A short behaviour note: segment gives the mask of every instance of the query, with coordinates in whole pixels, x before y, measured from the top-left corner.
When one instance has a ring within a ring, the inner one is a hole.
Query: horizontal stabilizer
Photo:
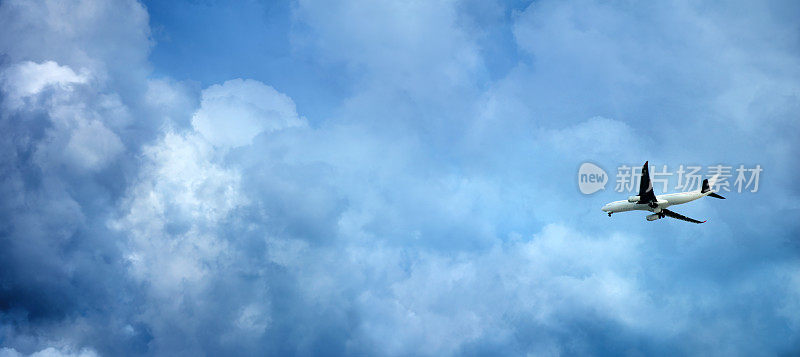
[[[724,199],[726,198],[716,193],[713,192],[708,195],[708,196],[720,199]]]

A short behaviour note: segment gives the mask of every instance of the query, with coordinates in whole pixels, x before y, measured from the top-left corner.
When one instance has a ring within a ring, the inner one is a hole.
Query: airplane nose
[[[602,211],[606,212],[610,210],[609,205],[610,204],[608,204],[604,205],[601,209]]]

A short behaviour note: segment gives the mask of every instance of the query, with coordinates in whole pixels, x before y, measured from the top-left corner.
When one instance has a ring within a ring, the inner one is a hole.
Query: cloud
[[[32,61],[36,62],[51,61],[74,68],[85,68],[110,82],[119,84],[118,89],[125,89],[126,94],[134,94],[126,91],[143,79],[148,71],[147,58],[150,44],[149,35],[148,16],[144,6],[136,0],[102,1],[85,0],[67,3],[42,1],[15,1],[5,1],[0,8],[0,22],[5,23],[4,36],[0,37],[0,50],[8,62]]]
[[[220,335],[190,346],[192,351],[248,351],[253,345],[240,346],[244,339],[258,340],[268,333],[272,323],[272,307],[260,281],[230,275],[236,271],[265,278],[264,264],[284,264],[298,249],[292,241],[272,240],[255,234],[263,231],[261,222],[241,221],[239,216],[256,208],[242,186],[242,174],[227,158],[229,150],[248,145],[261,133],[267,138],[289,128],[304,128],[305,120],[297,116],[291,99],[257,80],[232,80],[203,90],[200,105],[192,118],[192,128],[167,130],[156,142],[143,147],[138,176],[121,201],[118,218],[109,225],[127,240],[123,250],[131,278],[143,287],[145,301],[140,315],[154,334],[152,344],[155,350],[173,353],[185,350],[186,337],[193,339],[208,328],[208,320],[216,320]],[[269,251],[254,265],[245,244],[269,245]],[[172,93],[180,89],[169,83],[156,83],[158,92]],[[250,238],[244,241],[233,239],[234,231],[243,229]],[[217,295],[220,288],[237,290],[236,296]],[[186,308],[204,312],[190,313]]]
[[[140,4],[133,2],[96,4],[89,1],[67,4],[13,1],[0,3],[0,19],[5,27],[0,39],[0,82],[0,129],[4,134],[0,142],[0,188],[4,198],[1,205],[0,262],[0,335],[4,346],[25,353],[88,355],[98,350],[112,354],[139,350],[148,333],[131,316],[124,306],[136,298],[137,293],[130,288],[114,233],[106,227],[119,193],[124,192],[126,172],[135,169],[127,164],[134,155],[128,148],[141,140],[141,132],[131,128],[146,129],[148,121],[138,116],[141,107],[130,86],[139,81],[143,62],[135,62],[146,57],[147,32],[125,27],[146,24],[146,16]],[[125,52],[138,44],[146,44],[134,50],[139,55],[126,57]],[[116,311],[112,316],[102,311]]]
[[[424,2],[398,3],[387,1],[323,1],[305,0],[299,2],[295,14],[308,27],[309,33],[299,31],[297,36],[300,43],[309,46],[313,46],[324,59],[344,62],[356,71],[365,70],[367,82],[374,75],[386,80],[385,85],[398,86],[404,89],[429,93],[425,88],[417,87],[426,82],[431,89],[446,90],[450,87],[468,84],[473,81],[470,77],[481,71],[481,59],[473,43],[458,26],[457,8],[453,2]],[[347,23],[332,21],[336,18],[348,18],[352,20]]]
[[[40,64],[30,61],[26,61],[10,67],[4,70],[0,80],[3,84],[3,91],[7,94],[8,105],[11,110],[17,109],[23,105],[22,100],[38,94],[47,87],[52,86],[56,86],[61,89],[70,90],[73,84],[85,83],[87,80],[87,74],[80,75],[76,74],[71,68],[64,66],[60,66],[51,60]]]
[[[269,132],[289,127],[305,125],[305,120],[298,117],[294,104],[290,98],[271,87],[257,81],[238,79],[227,81],[221,85],[213,85],[202,92],[201,108],[193,115],[192,126],[211,143],[221,147],[237,147],[250,144],[255,136],[262,132]]]
[[[46,131],[47,140],[40,143],[37,153],[42,161],[55,161],[86,170],[95,170],[103,167],[124,149],[120,138],[106,126],[113,125],[118,126],[126,121],[126,109],[113,94],[109,95],[95,92],[88,82],[91,74],[87,71],[78,76],[71,68],[49,61],[41,64],[27,61],[10,67],[3,71],[0,79],[6,99],[3,103],[9,112],[29,113],[44,108],[47,112],[51,125]],[[99,97],[99,102],[87,104],[86,96]]]
[[[797,88],[786,78],[794,78],[799,74],[792,71],[781,74],[767,68],[789,68],[777,64],[796,61],[793,55],[796,44],[788,42],[786,22],[778,14],[783,3],[753,4],[712,9],[707,6],[678,1],[632,7],[586,0],[579,5],[544,1],[533,4],[521,13],[514,27],[514,34],[519,47],[531,57],[532,65],[519,68],[510,75],[503,89],[514,97],[534,96],[541,99],[525,106],[537,118],[572,122],[599,115],[625,121],[648,136],[664,133],[658,140],[669,141],[667,147],[681,147],[672,138],[700,141],[705,133],[726,129],[730,140],[746,142],[755,130],[770,130],[784,125],[774,121],[783,121],[785,116],[757,113],[758,102],[796,96]],[[749,21],[754,30],[744,35],[730,22]],[[703,149],[718,157],[726,154],[708,143]],[[765,45],[768,36],[780,39],[772,45]],[[765,105],[775,110],[787,104]],[[552,102],[565,104],[558,106],[539,105]]]
[[[82,349],[78,352],[74,352],[67,350],[61,350],[53,347],[49,347],[40,351],[33,353],[27,356],[34,357],[93,357],[98,356],[96,352],[90,349]],[[11,348],[2,348],[0,351],[0,356],[7,357],[22,357],[24,355]]]
[[[572,4],[541,1],[521,9],[496,2],[484,19],[461,3],[299,2],[293,10],[292,33],[282,33],[324,73],[332,61],[345,67],[351,93],[324,117],[307,122],[294,100],[267,79],[235,79],[206,87],[150,73],[147,8],[134,1],[72,3],[2,2],[0,16],[10,31],[0,35],[0,100],[0,252],[0,354],[219,355],[694,354],[792,353],[797,350],[798,266],[792,200],[793,159],[794,61],[791,21],[755,4],[754,34],[745,36],[733,24],[747,13],[678,2],[630,7],[589,1]],[[598,208],[613,192],[581,197],[572,180],[581,161],[596,159],[599,165],[638,162],[645,156],[652,160],[763,160],[773,178],[765,195],[730,198],[721,209],[703,200],[694,207],[719,220],[699,228],[678,222],[647,222],[633,214],[609,220]],[[761,133],[774,135],[762,153],[745,144]],[[516,48],[494,53],[494,35]],[[503,71],[488,56],[507,56]],[[736,125],[719,128],[728,114]],[[776,45],[764,38],[783,33]],[[747,101],[726,110],[725,103]]]
[[[577,153],[585,158],[600,158],[612,156],[621,160],[630,160],[635,161],[643,156],[649,157],[648,152],[648,145],[653,143],[626,123],[622,121],[601,117],[594,117],[584,121],[567,127],[551,130],[542,130],[537,141],[546,146],[551,150],[568,155],[573,155]],[[581,160],[577,156],[575,160]]]
[[[245,202],[238,189],[240,179],[238,174],[215,165],[213,148],[195,134],[182,135],[168,132],[162,141],[144,149],[144,154],[147,161],[143,166],[138,183],[130,190],[124,210],[126,214],[113,227],[130,236],[130,251],[128,255],[133,277],[146,281],[164,296],[168,296],[184,282],[200,282],[208,270],[208,259],[212,260],[225,249],[225,242],[208,232],[233,209]]]

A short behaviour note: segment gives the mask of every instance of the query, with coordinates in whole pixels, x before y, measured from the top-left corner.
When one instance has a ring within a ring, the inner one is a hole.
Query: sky
[[[311,0],[271,1],[1,0],[0,13],[0,356],[395,355],[794,355],[800,352],[800,168],[800,3],[792,1],[456,1]],[[672,210],[709,222],[697,225],[669,218],[648,223],[642,211],[608,216],[599,208],[629,195],[613,189],[619,165],[638,166],[649,159],[652,171],[684,165],[762,167],[758,192],[721,192],[727,200],[702,199]],[[611,177],[605,189],[587,196],[578,189],[577,170],[586,161],[600,166]]]

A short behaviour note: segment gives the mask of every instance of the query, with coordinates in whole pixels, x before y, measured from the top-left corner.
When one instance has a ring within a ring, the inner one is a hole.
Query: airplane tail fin
[[[709,179],[704,179],[702,183],[701,193],[705,193],[711,191],[711,186],[709,183]],[[711,192],[708,196],[720,199],[724,199],[726,198],[714,192]],[[712,178],[712,182],[716,182],[716,176]]]

